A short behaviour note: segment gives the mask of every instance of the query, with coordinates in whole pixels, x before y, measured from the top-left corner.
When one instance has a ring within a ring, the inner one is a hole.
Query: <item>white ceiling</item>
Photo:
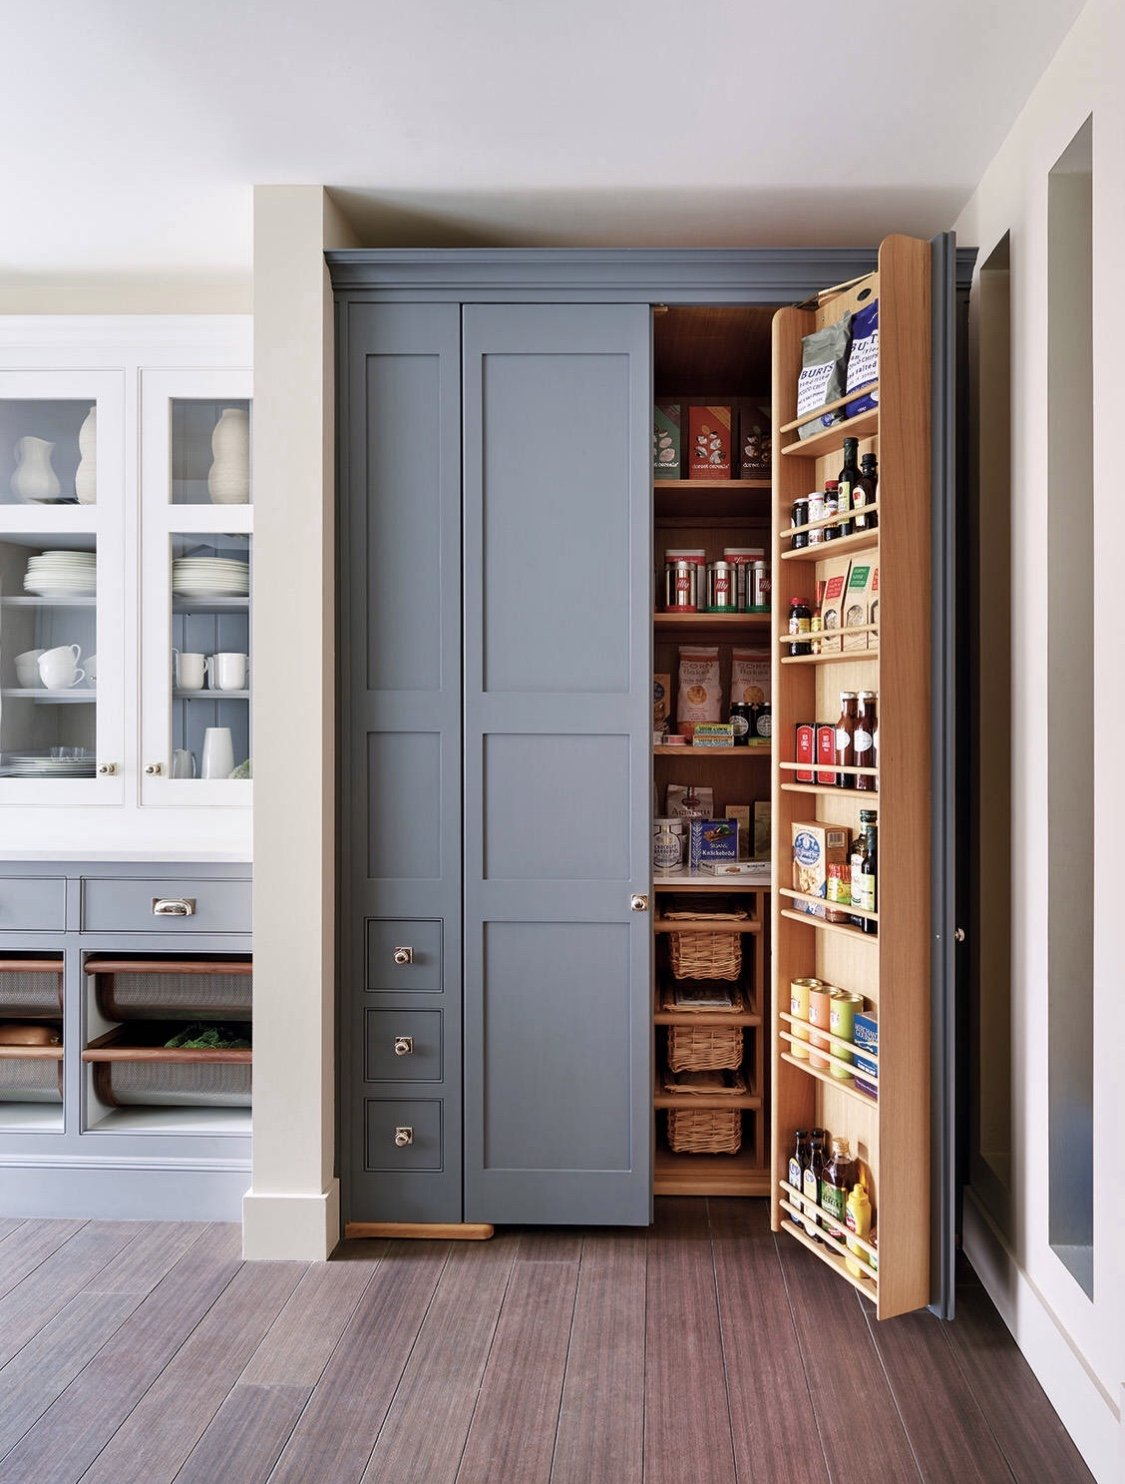
[[[1079,10],[1083,0],[830,0],[768,5],[757,0],[56,0],[0,0],[4,74],[0,95],[0,276],[192,271],[245,275],[251,263],[251,187],[258,182],[332,185],[368,241],[406,244],[713,245],[873,241],[890,228],[931,233],[951,224]]]

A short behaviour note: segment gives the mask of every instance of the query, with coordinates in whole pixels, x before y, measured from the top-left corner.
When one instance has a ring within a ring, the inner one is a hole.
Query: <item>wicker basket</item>
[[[676,1026],[669,1028],[667,1046],[667,1067],[672,1071],[719,1069],[735,1069],[741,1065],[743,1054],[743,1035],[741,1027],[686,1027]]]
[[[671,932],[669,936],[672,973],[676,979],[718,980],[733,981],[738,979],[741,971],[742,957],[741,935],[736,932],[699,932],[689,933]]]
[[[725,1153],[735,1154],[740,1150],[742,1134],[741,1112],[737,1110],[673,1109],[667,1113],[667,1132],[669,1145],[673,1153],[697,1153],[702,1154]]]

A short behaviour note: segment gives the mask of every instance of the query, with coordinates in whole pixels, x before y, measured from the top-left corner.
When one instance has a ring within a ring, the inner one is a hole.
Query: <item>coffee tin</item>
[[[716,561],[709,564],[706,570],[707,576],[707,611],[720,613],[736,611],[736,569],[733,563],[722,561]]]
[[[850,1043],[853,1039],[855,1015],[863,1009],[863,999],[860,995],[840,989],[833,992],[829,1016],[829,1028],[832,1035]],[[851,1073],[833,1063],[830,1070],[834,1078],[850,1083],[853,1079]],[[831,1048],[833,1055],[847,1062],[852,1062],[852,1054],[841,1046],[833,1044]]]
[[[809,1025],[813,1028],[810,1035],[811,1046],[826,1051],[831,1049],[826,1035],[818,1035],[815,1031],[829,1032],[831,1005],[834,986],[820,982],[809,991]],[[825,1056],[819,1056],[813,1051],[810,1058],[811,1067],[826,1071],[830,1066]]]
[[[664,605],[667,612],[692,613],[698,611],[698,580],[699,568],[696,563],[686,560],[677,560],[667,563],[665,570],[665,586]]]

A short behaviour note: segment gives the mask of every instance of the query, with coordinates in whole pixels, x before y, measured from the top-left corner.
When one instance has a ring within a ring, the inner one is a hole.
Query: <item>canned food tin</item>
[[[713,612],[735,612],[736,606],[735,567],[731,563],[724,561],[716,561],[707,566],[707,610]]]
[[[750,607],[751,593],[750,567],[753,562],[763,560],[765,556],[764,548],[747,548],[723,547],[723,559],[735,567],[736,608],[744,612]]]
[[[820,982],[809,991],[809,1025],[813,1028],[810,1034],[811,1046],[825,1051],[830,1050],[830,1043],[825,1034],[818,1035],[815,1031],[828,1032],[830,1027],[830,1010],[834,986]],[[817,1056],[814,1051],[810,1057],[810,1066],[822,1070],[828,1070],[829,1064],[825,1056]]]
[[[762,559],[751,564],[749,575],[749,611],[770,611],[771,585],[769,564]]]
[[[699,568],[693,561],[677,560],[667,564],[665,568],[665,610],[671,612],[692,613],[698,610],[698,578]]]
[[[794,533],[791,545],[792,549],[802,549],[808,546],[808,534],[806,528],[808,520],[808,497],[799,497],[792,502],[791,513],[791,528]]]
[[[810,990],[820,984],[817,979],[796,979],[791,982],[790,1014],[794,1020],[807,1023],[809,1014],[809,1002]],[[808,1042],[809,1032],[805,1025],[793,1024],[789,1028],[796,1041],[788,1047],[796,1059],[807,1060],[809,1056],[807,1049],[798,1046],[795,1042]]]
[[[824,499],[823,494],[819,492],[808,496],[808,518],[810,523],[821,520],[825,514]],[[811,529],[808,534],[808,545],[822,544],[824,539],[824,527]]]
[[[835,990],[831,999],[829,1019],[829,1028],[832,1035],[850,1043],[853,1039],[855,1014],[863,1008],[863,996],[843,990]],[[832,1076],[844,1082],[852,1082],[852,1074],[834,1062],[830,1065]],[[834,1056],[850,1063],[852,1059],[851,1053],[841,1046],[833,1044],[831,1049]]]

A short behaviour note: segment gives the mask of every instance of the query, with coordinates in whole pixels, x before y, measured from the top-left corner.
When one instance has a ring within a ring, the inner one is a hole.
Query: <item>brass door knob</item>
[[[396,965],[407,965],[413,963],[413,956],[414,952],[412,946],[396,946],[393,955],[393,960]]]
[[[412,1036],[396,1036],[394,1040],[394,1053],[396,1057],[412,1055],[414,1049]]]
[[[395,1145],[401,1148],[413,1144],[413,1128],[409,1126],[398,1126],[395,1128],[394,1139]]]

